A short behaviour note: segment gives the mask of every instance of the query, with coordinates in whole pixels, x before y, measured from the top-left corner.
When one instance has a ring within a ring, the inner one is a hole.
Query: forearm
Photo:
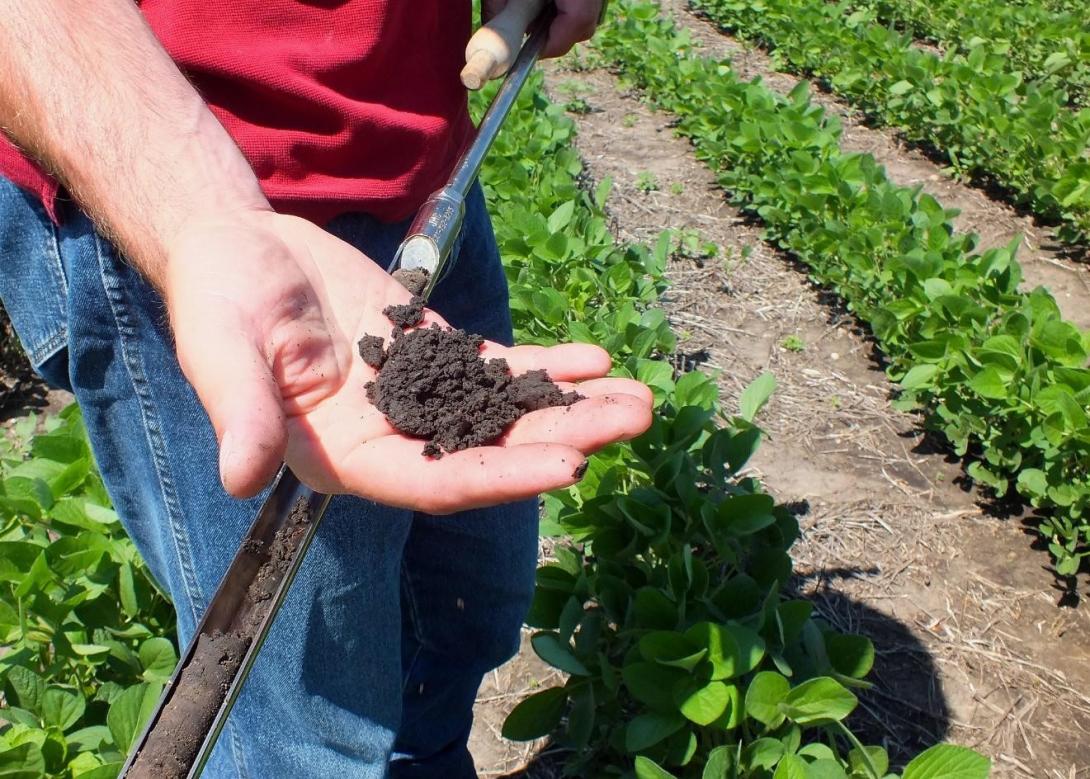
[[[91,216],[153,284],[163,287],[166,259],[186,224],[225,218],[235,211],[268,208],[255,176],[235,144],[154,37],[132,0],[0,0],[0,125],[13,141],[56,175]]]

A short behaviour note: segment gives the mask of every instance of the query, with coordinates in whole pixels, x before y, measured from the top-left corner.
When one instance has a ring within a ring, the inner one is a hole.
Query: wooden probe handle
[[[466,64],[461,73],[462,83],[469,89],[476,90],[489,80],[504,75],[514,62],[528,28],[549,0],[509,0],[504,9],[473,35],[466,48]]]

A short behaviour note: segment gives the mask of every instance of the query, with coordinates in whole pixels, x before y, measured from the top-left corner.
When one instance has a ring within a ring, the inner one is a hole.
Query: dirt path
[[[829,295],[809,285],[804,271],[762,242],[757,228],[742,223],[726,203],[710,172],[693,158],[686,143],[671,134],[666,116],[653,114],[633,96],[622,94],[608,72],[551,70],[548,86],[558,100],[578,99],[579,148],[593,179],[614,178],[609,206],[619,238],[653,242],[662,228],[693,230],[721,247],[720,258],[699,262],[680,258],[669,268],[673,284],[666,307],[676,328],[686,336],[679,349],[689,359],[720,371],[723,400],[732,408],[742,387],[763,370],[773,370],[781,386],[761,421],[771,434],[753,467],[780,501],[807,501],[804,539],[795,547],[799,590],[814,598],[826,618],[841,629],[869,633],[877,644],[876,689],[866,696],[863,726],[902,757],[942,738],[974,746],[993,758],[996,777],[1090,777],[1090,618],[1087,608],[1060,608],[1046,553],[1031,550],[1032,539],[1016,520],[1001,521],[982,512],[979,497],[960,488],[961,467],[930,451],[912,416],[889,408],[890,386],[872,359],[870,346]],[[853,124],[845,146],[877,151],[898,182],[920,181],[946,205],[964,208],[959,227],[985,233],[987,245],[999,244],[1028,224],[1010,209],[948,179],[934,164],[901,148],[891,136]],[[1068,280],[1067,304],[1088,312],[1080,268],[1063,269],[1050,249],[1022,253],[1037,283]],[[769,86],[787,91],[795,82],[788,77],[768,76]],[[510,669],[524,681],[533,677],[522,657]],[[503,765],[481,763],[483,769],[512,768],[509,752]],[[688,17],[686,23],[699,30],[704,24]],[[550,776],[532,771],[518,776]]]

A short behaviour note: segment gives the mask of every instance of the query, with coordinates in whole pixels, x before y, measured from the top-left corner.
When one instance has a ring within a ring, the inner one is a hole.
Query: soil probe
[[[131,750],[120,776],[129,779],[162,779],[169,777],[199,778],[329,503],[330,497],[307,488],[286,466],[281,469],[269,495],[254,520],[143,731]],[[427,270],[429,280],[420,295],[426,300],[441,275],[463,221],[465,200],[486,155],[542,50],[555,9],[550,2],[540,13],[479,126],[473,141],[458,161],[448,183],[425,201],[397,252],[390,270]],[[506,62],[468,62],[462,80],[477,85],[494,76]],[[508,4],[541,9],[541,0],[514,0]],[[507,40],[511,40],[511,13],[503,21]],[[473,37],[496,34],[486,26]],[[523,11],[525,21],[534,16]]]

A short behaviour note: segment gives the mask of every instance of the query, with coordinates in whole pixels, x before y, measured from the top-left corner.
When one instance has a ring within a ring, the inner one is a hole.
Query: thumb
[[[214,427],[219,443],[219,470],[222,483],[228,493],[239,498],[251,497],[259,492],[274,476],[282,461],[287,441],[286,420],[279,387],[274,378],[267,360],[246,327],[224,312],[206,313],[197,319],[175,327],[178,356],[183,372],[194,388]]]

